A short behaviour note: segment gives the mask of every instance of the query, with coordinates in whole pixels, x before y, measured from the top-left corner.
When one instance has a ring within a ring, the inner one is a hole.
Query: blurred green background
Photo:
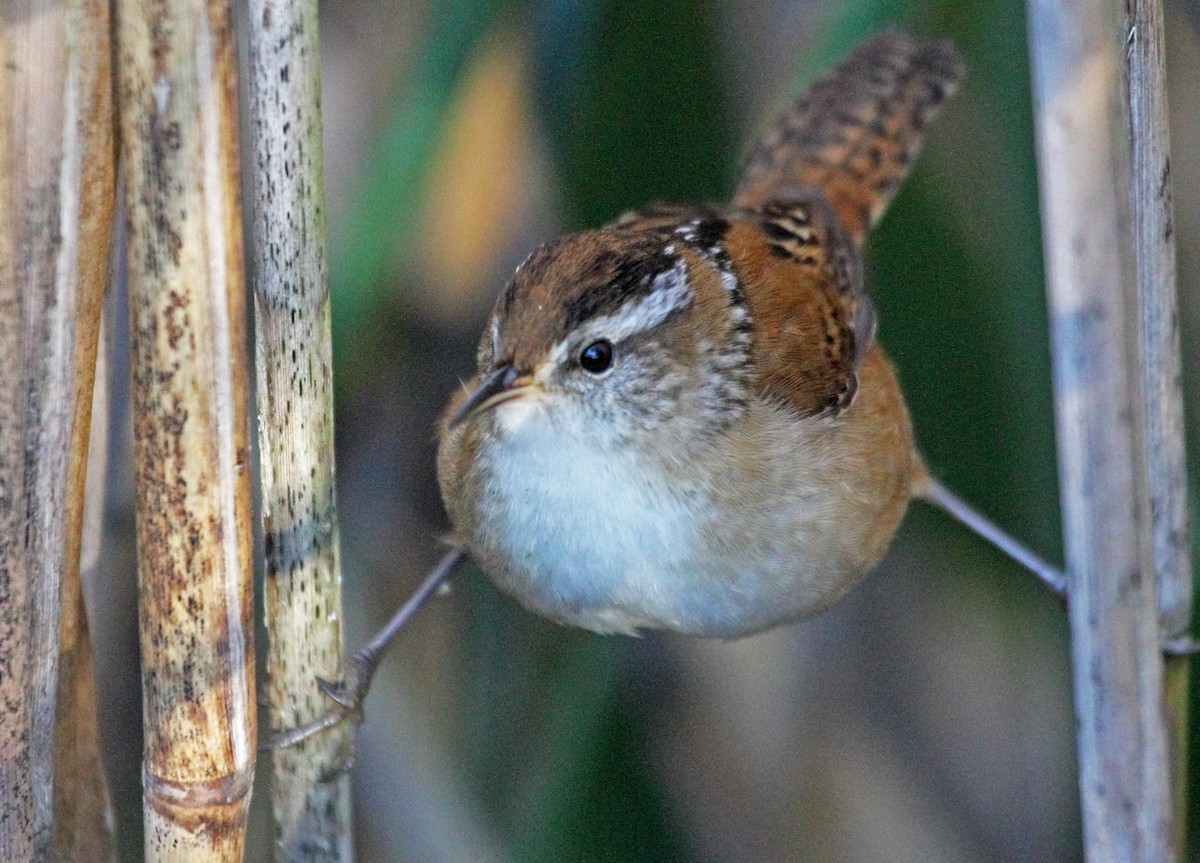
[[[921,0],[544,0],[330,0],[322,5],[327,181],[338,398],[338,462],[349,641],[355,644],[385,620],[436,558],[445,524],[434,477],[434,421],[453,387],[473,373],[474,344],[495,294],[530,248],[566,230],[596,225],[649,200],[721,200],[731,192],[742,154],[777,106],[864,37],[888,25],[955,40],[968,64],[969,81],[935,123],[917,168],[868,245],[868,283],[880,316],[879,337],[897,363],[927,462],[944,481],[1050,560],[1062,561],[1024,11],[1020,4]],[[599,638],[534,619],[471,568],[400,637],[371,694],[354,781],[357,847],[362,861],[898,861],[1080,861],[1081,855],[1065,615],[1029,577],[945,517],[915,505],[881,569],[824,617],[733,644],[672,637]],[[1175,194],[1188,392],[1194,391],[1200,291],[1200,16],[1180,0],[1167,2]],[[110,753],[125,848],[140,848],[135,736],[111,734]],[[99,656],[136,655],[136,636],[119,583],[100,598]],[[139,696],[114,673],[102,676],[103,713],[114,729],[137,727]],[[121,560],[133,520],[126,481],[115,483],[110,559]],[[259,806],[252,859],[268,859],[270,828]]]

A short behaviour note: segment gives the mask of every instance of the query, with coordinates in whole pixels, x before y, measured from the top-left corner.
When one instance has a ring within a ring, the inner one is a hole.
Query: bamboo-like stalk
[[[1147,415],[1152,527],[1159,594],[1165,637],[1174,638],[1184,634],[1190,622],[1192,597],[1184,428],[1182,402],[1173,205],[1161,2],[1154,0],[1126,4],[1126,71],[1130,110],[1133,223],[1138,294],[1141,309]]]
[[[0,815],[0,859],[112,859],[107,793],[99,763],[94,696],[84,628],[77,627],[80,536],[95,357],[115,189],[107,3],[91,0],[7,2],[0,5],[3,69],[0,158],[6,219],[0,226],[1,242],[0,345],[6,364],[0,418],[5,442],[0,446],[1,530],[0,577],[5,619],[1,662],[14,672],[4,675],[4,726],[0,771],[5,792]],[[12,615],[23,617],[21,634],[10,624]],[[84,763],[93,767],[86,775],[73,773]],[[60,606],[64,596],[71,602],[65,615]],[[70,726],[56,724],[56,711]]]
[[[1193,598],[1177,294],[1162,5],[1158,0],[1141,0],[1125,4],[1126,68],[1130,114],[1134,254],[1141,321],[1143,360],[1143,382],[1147,421],[1147,458],[1153,551],[1162,633],[1167,640],[1185,636],[1191,619]],[[1190,660],[1183,656],[1169,659],[1164,670],[1176,847],[1183,849],[1187,817],[1188,681]]]
[[[269,640],[267,696],[274,729],[294,728],[311,722],[333,706],[314,685],[318,676],[333,680],[342,677],[342,608],[335,493],[330,298],[327,284],[317,3],[313,0],[253,0],[249,3],[250,93],[254,163],[253,260],[254,264],[260,457],[265,555],[265,608]],[[276,825],[276,861],[350,861],[348,777],[322,782],[346,751],[346,722],[323,733],[273,751],[273,796]]]
[[[1171,861],[1175,855],[1163,697],[1163,666],[1149,506],[1141,340],[1135,275],[1128,116],[1124,108],[1123,63],[1125,40],[1116,3],[1096,1],[1032,0],[1028,9],[1043,226],[1052,335],[1057,430],[1069,589],[1077,732],[1085,848],[1088,861]]]
[[[129,229],[128,255],[135,448],[135,472],[145,744],[143,770],[146,858],[151,861],[241,861],[255,758],[255,724],[251,611],[250,516],[241,230],[234,44],[228,4],[201,0],[118,0],[119,107]]]
[[[0,787],[11,790],[0,799],[0,858],[18,861],[32,860],[36,832],[49,818],[48,806],[38,807],[25,778],[30,770],[32,725],[30,686],[32,680],[30,648],[32,623],[28,613],[29,587],[22,527],[24,519],[24,441],[23,376],[20,296],[16,282],[15,186],[11,114],[13,76],[8,74],[11,39],[9,15],[0,15],[0,247],[0,673]]]

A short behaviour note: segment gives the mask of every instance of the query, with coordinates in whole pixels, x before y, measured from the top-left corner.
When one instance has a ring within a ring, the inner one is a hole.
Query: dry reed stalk
[[[249,450],[247,442],[245,345],[234,40],[228,5],[210,0],[117,0],[119,99],[129,227],[129,278],[145,746],[143,770],[146,859],[153,861],[241,861],[255,759],[255,723],[250,546]]]
[[[108,392],[102,315],[95,367],[95,381],[91,404],[91,416],[79,544],[78,565],[74,578],[64,579],[60,647],[58,725],[55,749],[54,858],[65,863],[100,863],[116,859],[113,831],[113,816],[101,758],[90,628],[84,599],[83,582],[92,579],[99,560],[104,508],[108,433]]]
[[[33,859],[35,833],[50,820],[49,806],[39,807],[26,786],[30,765],[33,716],[30,694],[32,679],[30,647],[32,636],[29,613],[29,587],[23,537],[24,505],[24,432],[21,304],[16,280],[15,191],[13,171],[11,105],[12,76],[8,74],[11,26],[6,11],[0,18],[0,196],[0,319],[0,788],[5,789],[0,805],[0,857],[21,861]]]
[[[93,467],[92,424],[103,296],[109,273],[109,249],[115,200],[115,114],[112,102],[110,4],[105,0],[80,0],[70,10],[71,43],[87,54],[78,72],[78,85],[87,89],[91,116],[84,121],[86,135],[80,145],[86,168],[81,185],[84,191],[78,215],[80,235],[89,238],[92,248],[81,254],[77,360],[73,432],[70,452],[65,565],[63,571],[57,723],[55,745],[54,855],[56,860],[87,863],[115,860],[111,805],[101,757],[92,651],[81,581],[81,558],[89,470],[103,470],[104,461]]]
[[[1146,408],[1133,235],[1129,131],[1123,84],[1124,39],[1117,4],[1097,1],[1034,0],[1028,6],[1044,240],[1051,321],[1060,476],[1070,597],[1070,615],[1085,851],[1090,862],[1175,860],[1163,695],[1163,666],[1149,499]]]
[[[252,0],[249,4],[250,92],[254,161],[253,259],[254,263],[260,457],[265,555],[265,606],[269,643],[265,691],[274,729],[294,728],[311,722],[334,706],[314,685],[318,676],[334,681],[342,676],[342,606],[335,491],[331,322],[326,260],[317,6],[315,0]],[[347,861],[352,858],[348,777],[321,781],[338,764],[347,744],[345,723],[301,742],[272,751],[277,861]]]
[[[1126,4],[1126,75],[1130,113],[1134,248],[1142,334],[1143,380],[1147,420],[1147,459],[1153,553],[1163,637],[1169,640],[1185,636],[1191,619],[1193,594],[1189,523],[1173,210],[1162,6],[1158,0],[1140,0]],[[1168,660],[1164,671],[1176,847],[1182,850],[1187,818],[1188,683],[1190,660],[1182,655]]]
[[[79,628],[78,564],[96,347],[115,193],[108,6],[95,0],[8,2],[0,4],[0,41],[4,60],[0,101],[0,209],[8,211],[0,223],[0,346],[6,365],[0,404],[0,545],[0,589],[4,594],[0,659],[7,668],[2,687],[5,704],[0,761],[5,792],[0,815],[0,859],[112,859],[107,792],[99,762],[94,696],[85,628]],[[86,774],[76,773],[81,764],[93,766]]]
[[[1172,189],[1161,3],[1156,0],[1139,0],[1126,6],[1126,73],[1130,111],[1134,249],[1142,325],[1152,521],[1158,587],[1165,637],[1174,638],[1186,633],[1191,618],[1192,586],[1186,480],[1186,462],[1182,397]]]

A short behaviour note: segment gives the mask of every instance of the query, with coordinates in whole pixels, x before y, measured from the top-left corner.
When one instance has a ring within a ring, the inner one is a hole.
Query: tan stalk
[[[314,684],[318,676],[335,681],[342,676],[342,608],[335,490],[330,299],[327,282],[317,8],[316,0],[253,0],[249,3],[250,93],[254,163],[253,256],[262,501],[265,556],[265,609],[269,641],[267,697],[274,729],[295,728],[329,712],[332,705]],[[273,796],[276,825],[276,861],[348,861],[352,858],[348,777],[321,782],[346,753],[346,723],[300,742],[273,750]]]
[[[94,392],[91,399],[91,431],[87,447],[87,466],[78,554],[70,559],[80,561],[73,578],[69,567],[64,573],[59,679],[58,729],[55,747],[54,858],[62,863],[100,863],[116,859],[111,806],[100,754],[91,640],[82,583],[92,578],[98,562],[102,530],[107,452],[108,394],[105,351],[102,335],[96,353]]]
[[[1123,82],[1126,43],[1117,2],[1032,0],[1028,8],[1044,240],[1052,337],[1060,479],[1064,520],[1085,853],[1090,862],[1164,863],[1176,859],[1163,696],[1163,664],[1150,507],[1142,345],[1133,234],[1129,130]]]
[[[1142,321],[1155,560],[1159,576],[1158,588],[1166,638],[1184,636],[1191,619],[1192,591],[1181,380],[1173,205],[1164,56],[1163,11],[1159,0],[1140,0],[1126,4],[1126,73],[1130,105],[1132,184],[1135,254]]]
[[[16,279],[15,242],[15,206],[17,199],[12,152],[11,93],[14,82],[8,58],[12,39],[9,9],[0,16],[0,788],[8,789],[0,799],[0,859],[24,861],[33,859],[34,839],[40,821],[46,824],[51,814],[45,805],[39,809],[27,781],[32,753],[29,745],[32,731],[31,664],[32,622],[28,613],[29,589],[24,542],[24,432],[21,307]]]
[[[229,5],[215,0],[118,0],[118,94],[129,225],[128,250],[145,750],[143,768],[146,859],[150,861],[241,861],[255,755],[249,479],[241,231],[239,200],[236,76]]]
[[[66,550],[63,571],[60,636],[59,693],[55,747],[54,858],[65,863],[99,863],[115,859],[112,812],[101,756],[91,643],[81,582],[81,558],[89,470],[104,472],[104,459],[93,465],[92,426],[101,313],[109,269],[109,250],[115,201],[115,115],[112,101],[110,4],[105,0],[78,0],[71,4],[69,41],[80,52],[80,64],[72,73],[89,113],[79,118],[82,133],[77,139],[82,167],[79,230],[81,237],[76,361],[72,432],[68,470]],[[92,492],[92,507],[103,507],[103,497]]]
[[[1136,270],[1142,329],[1144,386],[1146,402],[1150,508],[1154,558],[1163,635],[1170,640],[1186,635],[1192,612],[1192,568],[1190,546],[1175,249],[1162,6],[1158,0],[1140,0],[1126,4],[1126,71],[1130,106],[1132,187]],[[1170,658],[1164,667],[1176,847],[1182,851],[1187,824],[1188,681],[1190,661],[1185,655]]]
[[[7,365],[0,414],[6,440],[0,447],[0,482],[4,487],[0,529],[5,535],[6,612],[24,616],[24,637],[4,625],[3,659],[15,672],[4,681],[23,688],[24,703],[3,719],[24,730],[16,740],[3,732],[4,812],[0,817],[0,859],[111,860],[107,792],[100,766],[86,627],[77,627],[79,546],[100,303],[106,278],[110,229],[115,195],[108,4],[91,0],[48,2],[5,0],[0,6],[4,62],[2,171],[7,222],[0,224],[0,267],[7,292],[0,301],[0,346]],[[11,567],[13,551],[24,556],[24,562]],[[18,323],[17,346],[11,344],[13,321]],[[13,480],[13,469],[22,471],[21,488]],[[71,726],[55,727],[56,714]],[[65,615],[60,608],[64,596],[70,604]]]

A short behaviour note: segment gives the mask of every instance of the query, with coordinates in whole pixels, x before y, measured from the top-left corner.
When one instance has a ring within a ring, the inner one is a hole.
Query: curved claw
[[[298,744],[320,732],[350,720],[353,726],[346,735],[340,759],[320,777],[322,781],[330,781],[345,773],[353,765],[356,755],[356,727],[363,721],[363,704],[382,651],[417,609],[442,586],[452,570],[466,557],[461,548],[450,548],[412,595],[381,630],[350,657],[346,667],[346,680],[339,684],[317,676],[317,687],[336,704],[325,714],[310,722],[293,729],[279,732],[259,747],[264,750],[274,750]]]
[[[365,688],[361,684],[345,686],[317,676],[317,687],[329,698],[335,702],[335,706],[318,718],[301,726],[277,734],[259,748],[263,750],[277,750],[298,744],[327,729],[349,721],[354,725],[346,735],[336,761],[319,775],[318,780],[323,783],[334,781],[349,771],[354,765],[357,755],[357,741],[356,728],[363,720],[362,702],[365,695]]]
[[[366,690],[359,675],[352,675],[358,681],[347,686],[318,676],[316,680],[318,688],[337,705],[324,714],[309,722],[295,728],[280,732],[259,748],[266,750],[275,750],[298,744],[322,731],[350,720],[355,725],[361,724],[363,717],[362,706]],[[353,762],[352,753],[348,762],[344,758],[330,770],[332,779],[349,769]]]
[[[348,713],[362,716],[362,693],[359,687],[345,685],[333,682],[318,676],[316,679],[318,687],[326,696],[344,708]]]

